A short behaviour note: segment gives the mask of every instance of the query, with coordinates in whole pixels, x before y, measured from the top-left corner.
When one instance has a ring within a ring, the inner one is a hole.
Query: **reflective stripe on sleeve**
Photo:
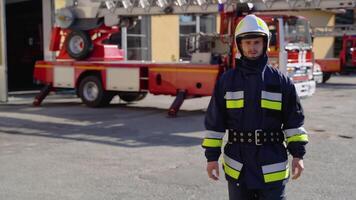
[[[244,101],[243,99],[241,100],[227,100],[226,103],[226,108],[230,108],[228,109],[235,108],[243,108],[244,106]]]
[[[295,135],[287,138],[287,143],[294,142],[308,142],[308,135],[304,134],[297,134],[299,135]]]
[[[303,134],[307,134],[307,132],[304,127],[298,127],[300,128],[286,129],[282,131],[285,133],[286,137],[290,137],[294,135]]]
[[[275,101],[282,101],[282,94],[280,93],[275,93],[264,91],[262,91],[261,96],[262,99],[265,99]]]
[[[237,161],[236,161],[224,154],[224,163],[223,161],[224,169],[225,173],[229,176],[235,179],[238,179],[243,165]]]
[[[222,139],[215,139],[205,138],[203,141],[202,146],[205,147],[221,147],[222,145]]]
[[[269,173],[276,172],[284,170],[288,168],[288,159],[287,161],[279,163],[272,164],[263,166],[262,167],[263,174],[267,174]]]
[[[282,103],[280,102],[276,102],[262,99],[261,102],[261,107],[264,108],[275,110],[277,110],[281,111],[282,109]]]
[[[238,91],[234,92],[226,92],[225,97],[225,99],[229,100],[234,99],[242,99],[244,98],[244,94],[243,91]]]
[[[205,132],[205,138],[221,139],[224,137],[225,132],[219,132],[207,130]]]

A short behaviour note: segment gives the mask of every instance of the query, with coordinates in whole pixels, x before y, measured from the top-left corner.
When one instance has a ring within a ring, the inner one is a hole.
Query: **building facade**
[[[4,13],[5,9],[4,1],[0,1],[0,102],[6,102],[7,100],[7,73],[6,58],[5,54],[6,52],[5,43],[6,39],[5,38],[5,34],[6,34],[4,26],[5,26],[5,20],[4,22],[5,17]]]

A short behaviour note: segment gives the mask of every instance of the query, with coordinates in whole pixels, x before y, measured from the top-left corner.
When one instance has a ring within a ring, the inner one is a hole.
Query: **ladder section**
[[[316,37],[332,37],[348,35],[356,35],[356,24],[350,24],[348,25],[338,25],[332,26],[316,27],[318,26],[312,27],[313,36]]]
[[[350,9],[355,8],[356,0],[73,0],[71,1],[67,1],[67,7],[70,7],[75,10],[75,16],[79,18],[92,18],[110,16],[133,16],[152,15],[175,14],[196,14],[203,13],[201,14],[215,13],[223,11],[232,11],[243,4],[249,6],[253,6],[253,11],[277,11],[300,10],[322,10],[346,8]]]

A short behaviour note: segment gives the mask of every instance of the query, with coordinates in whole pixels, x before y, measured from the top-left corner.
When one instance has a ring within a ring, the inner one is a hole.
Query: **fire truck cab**
[[[317,59],[315,60],[316,64],[315,65],[320,67],[322,69],[323,73],[323,77],[322,82],[324,83],[329,80],[333,72],[334,73],[347,73],[351,71],[355,71],[356,69],[356,36],[354,35],[345,35],[343,36],[342,37],[342,48],[339,54],[339,58],[331,58]]]
[[[305,18],[300,16],[293,16],[277,14],[271,14],[255,13],[266,22],[271,33],[270,47],[268,51],[269,60],[269,64],[277,68],[288,75],[294,82],[299,96],[311,96],[315,91],[315,82],[313,79],[313,58],[311,34],[309,21]],[[198,35],[193,35],[191,41],[187,44],[192,44],[187,48],[196,50],[191,55],[206,53],[211,54],[215,60],[223,58],[228,58],[224,65],[226,68],[235,67],[234,58],[239,56],[239,52],[235,46],[234,39],[234,35],[233,31],[243,16],[239,16],[237,17],[235,12],[221,14],[221,22],[220,33],[215,36],[203,34]],[[222,37],[224,42],[220,42]]]
[[[342,41],[342,49],[340,52],[340,63],[342,67],[342,68],[346,69],[355,70],[356,68],[356,35],[350,35],[348,36],[344,35]]]

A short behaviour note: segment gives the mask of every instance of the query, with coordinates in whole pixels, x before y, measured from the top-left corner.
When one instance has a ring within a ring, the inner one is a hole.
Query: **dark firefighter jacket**
[[[254,144],[228,143],[224,146],[223,165],[226,179],[241,184],[245,184],[249,188],[254,189],[270,187],[277,187],[286,183],[289,177],[289,169],[287,151],[294,157],[303,158],[305,151],[305,145],[308,141],[307,132],[303,127],[304,119],[303,110],[296,92],[295,86],[289,78],[276,69],[266,64],[269,57],[265,56],[263,58],[254,61],[245,59],[241,60],[237,60],[237,68],[228,70],[222,75],[217,82],[206,114],[205,123],[206,131],[202,146],[205,148],[205,155],[208,161],[217,161],[220,156],[222,143],[226,130],[232,129],[245,132],[249,131],[253,132],[260,129],[266,131],[278,130],[284,134],[286,142],[277,144],[268,144],[260,146]]]

